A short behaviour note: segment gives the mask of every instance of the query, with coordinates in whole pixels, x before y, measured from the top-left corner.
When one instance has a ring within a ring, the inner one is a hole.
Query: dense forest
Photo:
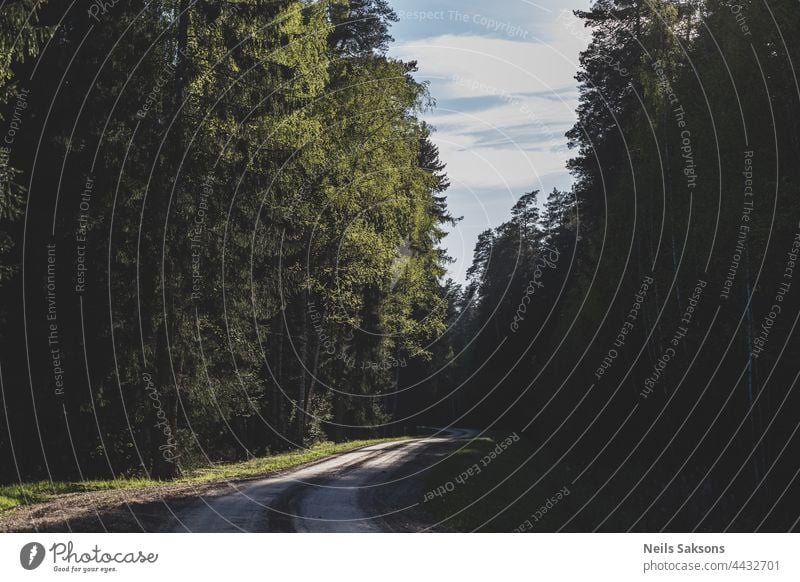
[[[670,530],[787,530],[798,527],[800,448],[797,437],[800,395],[794,390],[798,375],[798,292],[794,278],[800,248],[800,87],[792,64],[800,61],[800,14],[792,1],[599,0],[579,15],[591,32],[591,42],[581,56],[579,121],[567,135],[576,154],[569,165],[575,181],[571,192],[554,191],[540,201],[536,191],[523,195],[511,210],[511,221],[480,235],[467,287],[450,295],[453,367],[439,389],[465,392],[459,411],[474,424],[525,431],[533,447],[527,462],[540,468],[519,491],[506,490],[508,513],[551,472],[557,484],[581,489],[573,509],[552,520],[551,529]]]
[[[446,305],[440,289],[446,258],[439,244],[449,217],[441,194],[447,185],[438,155],[418,114],[432,103],[425,86],[413,80],[414,65],[385,57],[393,11],[382,1],[161,2],[121,3],[107,12],[88,2],[65,11],[60,4],[25,0],[2,7],[3,49],[13,56],[3,71],[4,124],[13,140],[5,156],[3,190],[3,383],[13,443],[2,437],[3,478],[35,475],[80,476],[145,470],[164,478],[193,463],[245,457],[299,446],[324,437],[340,439],[366,432],[386,432],[394,401],[383,393],[396,383],[397,362],[430,357],[426,345],[442,331]]]
[[[446,208],[447,172],[424,118],[435,97],[414,76],[416,64],[387,57],[395,14],[386,0],[259,1],[153,0],[145,4],[76,2],[68,9],[53,1],[17,0],[0,5],[2,144],[0,151],[0,369],[4,414],[0,416],[0,473],[3,481],[144,474],[168,478],[191,466],[301,447],[317,441],[408,434],[427,426],[467,426],[523,436],[530,462],[581,493],[579,504],[557,524],[569,530],[796,529],[800,460],[798,441],[798,292],[793,278],[800,246],[800,87],[792,64],[800,61],[800,11],[789,0],[596,0],[581,16],[593,39],[580,58],[578,120],[570,133],[572,190],[521,192],[505,223],[480,235],[465,285],[449,280],[445,232],[459,221]],[[503,491],[508,512],[538,484]]]

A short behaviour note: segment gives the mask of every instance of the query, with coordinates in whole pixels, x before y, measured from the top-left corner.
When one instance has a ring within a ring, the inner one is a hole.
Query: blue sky
[[[578,53],[587,45],[588,33],[570,11],[587,8],[590,0],[500,0],[493,2],[470,0],[394,0],[392,4],[400,19],[391,29],[395,40],[390,55],[419,62],[418,80],[427,81],[438,106],[424,116],[436,129],[435,138],[452,184],[447,197],[452,214],[465,217],[444,242],[457,262],[451,266],[451,277],[463,282],[478,234],[505,221],[515,200],[524,193],[538,188],[543,195],[554,187],[568,188],[572,182],[564,167],[570,155],[564,134],[574,124],[578,93],[574,76],[578,68]]]

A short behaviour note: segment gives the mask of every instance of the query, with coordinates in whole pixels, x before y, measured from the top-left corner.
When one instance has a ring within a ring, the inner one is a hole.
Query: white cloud
[[[574,124],[578,95],[574,75],[578,68],[577,57],[586,44],[582,28],[570,13],[555,11],[550,16],[546,27],[553,42],[545,43],[533,38],[523,40],[476,34],[443,34],[396,44],[391,51],[394,57],[418,61],[417,79],[430,82],[430,90],[439,105],[424,116],[437,130],[433,137],[452,183],[448,203],[454,215],[464,215],[464,221],[448,239],[449,251],[458,261],[451,270],[454,277],[462,279],[478,233],[507,219],[514,200],[531,189],[549,190],[553,185],[565,186],[565,164],[571,154],[566,148],[565,132]]]
[[[555,42],[547,44],[493,38],[474,35],[442,35],[426,39],[396,45],[391,53],[401,58],[418,61],[420,77],[447,81],[455,78],[474,80],[501,91],[511,93],[526,93],[532,91],[548,91],[563,87],[566,83],[570,83],[577,68],[577,54],[584,42],[566,32]],[[471,88],[448,81],[444,87],[437,85],[446,92],[435,95],[442,98],[469,95],[476,96],[486,93],[478,88]]]
[[[559,47],[526,42],[476,36],[441,35],[424,41],[401,44],[393,51],[401,58],[419,60],[419,79],[431,81],[431,91],[441,105],[427,116],[427,120],[438,129],[434,137],[453,183],[481,190],[496,187],[499,194],[511,191],[517,196],[530,189],[541,186],[539,177],[561,171],[569,155],[565,148],[564,133],[573,123],[577,95],[565,71],[574,69],[571,63],[557,64]]]

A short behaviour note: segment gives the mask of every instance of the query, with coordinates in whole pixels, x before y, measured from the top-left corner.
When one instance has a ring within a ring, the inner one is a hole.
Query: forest
[[[601,529],[789,530],[796,527],[800,464],[797,411],[799,285],[793,279],[800,248],[800,88],[793,64],[800,62],[800,11],[788,0],[597,0],[579,15],[592,39],[580,58],[578,119],[568,135],[572,189],[520,192],[506,222],[481,234],[464,284],[449,279],[446,232],[459,224],[447,206],[448,175],[425,115],[436,99],[415,75],[417,65],[387,56],[396,15],[388,0],[152,0],[147,3],[76,1],[69,10],[53,0],[12,0],[0,4],[0,348],[0,482],[144,475],[167,479],[190,467],[296,449],[321,441],[413,434],[426,426],[464,426],[522,436],[527,459],[585,493],[567,530]],[[507,512],[537,483],[505,490]]]

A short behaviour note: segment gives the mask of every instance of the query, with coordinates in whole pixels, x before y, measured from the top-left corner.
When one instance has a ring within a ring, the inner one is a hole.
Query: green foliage
[[[70,374],[65,405],[73,421],[81,419],[96,429],[77,435],[76,448],[92,450],[90,474],[141,469],[156,477],[171,478],[194,464],[298,447],[310,442],[377,435],[377,426],[392,416],[380,394],[397,380],[381,363],[388,358],[429,358],[424,346],[444,328],[439,282],[445,271],[441,224],[448,219],[441,195],[446,185],[443,166],[417,114],[430,103],[425,87],[411,77],[413,66],[384,56],[392,12],[384,1],[191,2],[187,0],[160,0],[141,6],[119,2],[98,22],[80,10],[69,13],[38,66],[32,115],[44,120],[51,97],[59,91],[43,137],[42,156],[64,163],[62,174],[46,175],[29,163],[19,171],[46,192],[94,181],[85,232],[75,232],[82,218],[75,198],[64,193],[55,216],[55,242],[64,252],[59,274],[63,360],[86,362],[93,390],[88,394],[77,373]],[[89,266],[83,303],[105,307],[62,316],[68,304],[77,304],[68,263],[80,234]],[[35,53],[47,29],[34,22],[15,58]],[[4,44],[28,1],[0,9]],[[18,219],[19,203],[0,198],[0,219]],[[63,411],[55,406],[41,417],[61,428]],[[43,196],[32,208],[33,217],[51,212]],[[0,78],[7,85],[31,70],[27,68]],[[45,446],[60,449],[65,441],[54,433]],[[356,24],[345,20],[351,12],[362,18]],[[44,219],[34,218],[35,229],[44,229]]]
[[[8,254],[13,250],[12,225],[22,215],[25,190],[16,180],[21,171],[12,165],[14,136],[4,130],[17,127],[22,123],[20,117],[27,107],[25,95],[19,86],[14,74],[14,67],[26,59],[37,55],[40,47],[51,31],[46,27],[38,26],[38,12],[44,4],[39,0],[18,0],[0,9],[0,105],[9,103],[10,114],[4,115],[0,106],[0,126],[4,131],[0,136],[0,285],[4,284],[17,270],[16,265],[12,264]],[[0,311],[0,323],[4,314]]]

